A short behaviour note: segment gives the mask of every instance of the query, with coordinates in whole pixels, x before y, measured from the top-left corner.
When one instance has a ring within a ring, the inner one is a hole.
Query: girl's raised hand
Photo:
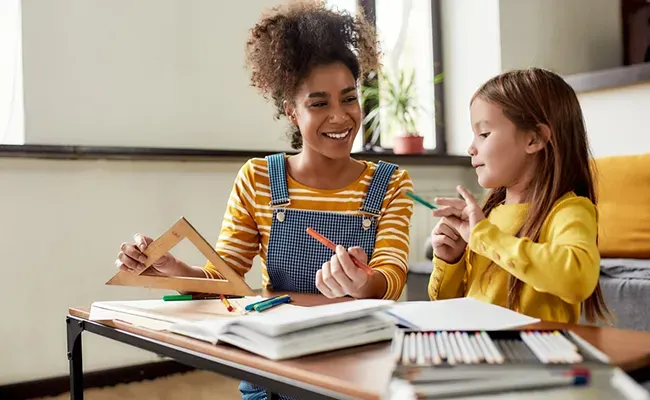
[[[475,225],[482,220],[486,218],[480,206],[473,195],[466,189],[461,186],[457,186],[457,190],[463,199],[453,198],[436,198],[435,203],[442,207],[432,212],[433,216],[446,218],[447,222],[457,231],[465,242],[469,242],[469,236]]]

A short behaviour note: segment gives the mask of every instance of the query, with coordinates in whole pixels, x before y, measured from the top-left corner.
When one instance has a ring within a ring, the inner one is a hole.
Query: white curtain
[[[21,15],[20,0],[0,0],[0,144],[24,144],[23,83],[22,78],[22,64]]]

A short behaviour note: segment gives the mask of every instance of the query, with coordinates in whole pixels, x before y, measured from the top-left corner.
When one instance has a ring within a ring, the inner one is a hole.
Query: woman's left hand
[[[469,237],[476,224],[486,218],[480,206],[474,196],[468,190],[461,186],[457,186],[457,190],[463,199],[453,198],[436,198],[435,203],[443,207],[432,211],[432,215],[438,217],[445,217],[460,234],[465,242],[469,244]]]
[[[356,266],[351,259],[351,255],[366,265],[368,256],[361,247],[353,247],[348,250],[341,246],[337,246],[335,254],[331,257],[330,261],[324,263],[322,267],[316,274],[316,286],[322,294],[329,298],[342,297],[348,295],[354,297],[358,297],[361,290],[368,282],[369,278],[368,274]]]

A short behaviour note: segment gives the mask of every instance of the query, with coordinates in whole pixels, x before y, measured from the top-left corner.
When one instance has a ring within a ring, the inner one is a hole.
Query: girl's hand
[[[139,234],[134,234],[134,243],[122,243],[115,265],[121,270],[133,273],[139,273],[144,267],[144,263],[147,258],[143,251],[153,242],[152,238]],[[168,276],[178,276],[181,271],[177,271],[178,267],[175,257],[168,252],[152,264],[144,273],[145,275]]]
[[[464,199],[450,198],[438,198],[435,202],[442,207],[432,212],[433,215],[439,217],[445,217],[449,223],[461,236],[464,241],[468,244],[470,234],[476,224],[486,218],[481,208],[473,195],[462,186],[457,186],[457,190]]]
[[[359,247],[350,248],[347,252],[343,246],[337,246],[335,254],[331,257],[330,261],[324,263],[322,267],[316,274],[316,286],[322,294],[329,298],[342,297],[348,295],[355,297],[359,297],[360,291],[369,280],[369,275],[354,264],[350,256],[350,254],[363,263],[367,263],[367,256],[364,250]]]
[[[432,232],[431,239],[434,254],[437,258],[442,260],[449,264],[454,264],[458,262],[464,253],[467,245],[467,242],[463,239],[459,233],[449,222],[447,218],[443,217],[434,228]]]

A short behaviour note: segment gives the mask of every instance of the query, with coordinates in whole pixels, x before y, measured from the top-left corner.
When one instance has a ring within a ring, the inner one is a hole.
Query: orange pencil
[[[333,251],[336,251],[336,245],[328,239],[322,235],[311,228],[307,228],[306,230],[308,234],[314,238]],[[352,256],[350,256],[352,260],[356,266],[364,271],[369,275],[373,274],[374,270],[367,265],[358,260]]]
[[[226,307],[229,312],[232,312],[234,309],[226,297],[222,294],[221,293],[220,298],[222,302]]]

